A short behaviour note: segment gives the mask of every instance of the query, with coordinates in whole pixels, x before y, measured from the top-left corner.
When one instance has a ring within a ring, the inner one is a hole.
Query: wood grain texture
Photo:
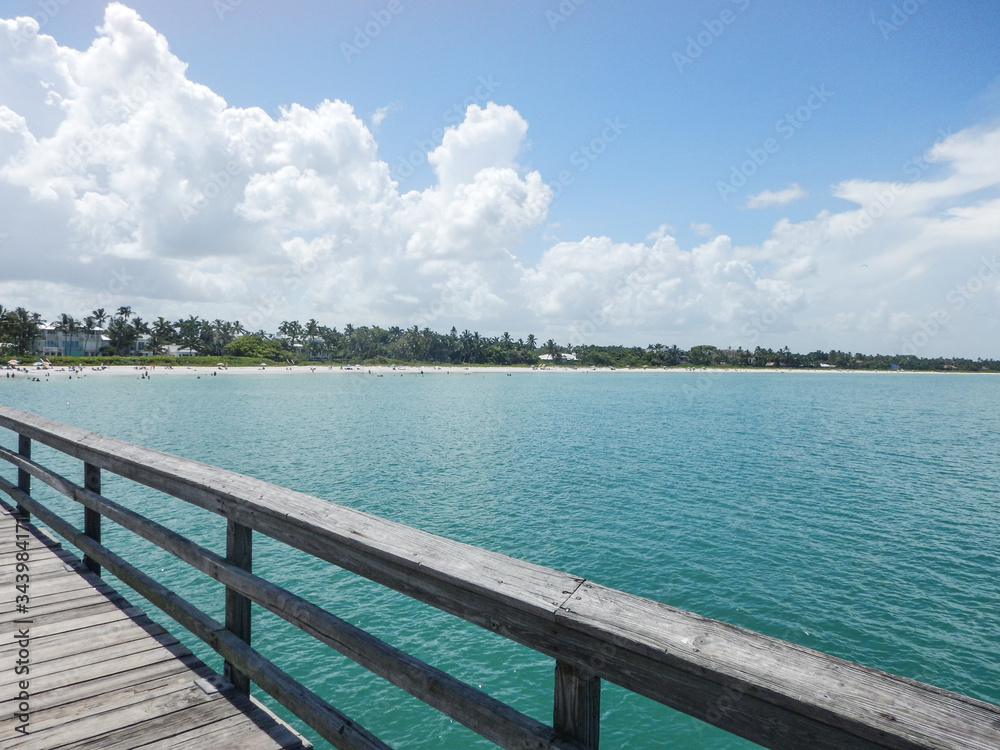
[[[18,434],[18,454],[27,459],[31,459],[31,439],[22,434]],[[27,494],[30,494],[31,478],[29,473],[19,468],[18,473],[18,489]],[[18,507],[19,514],[25,521],[29,520],[26,508]]]
[[[339,750],[392,750],[376,737],[331,705],[293,679],[220,624],[175,593],[130,564],[118,555],[98,544],[39,502],[0,479],[0,489],[28,508],[31,513],[100,564],[119,579],[206,643],[276,700],[302,719]]]
[[[99,544],[102,540],[101,517],[97,511],[89,508],[84,508],[84,533]],[[100,468],[88,463],[84,463],[84,487],[88,490],[97,494],[101,493],[101,472]],[[90,558],[84,557],[84,565],[99,578],[102,572],[98,563]]]
[[[599,747],[600,725],[600,679],[563,661],[557,661],[555,668],[554,711],[553,727],[562,735],[572,738],[590,750],[595,750]]]
[[[225,627],[245,643],[250,644],[252,635],[251,616],[251,601],[244,595],[231,587],[227,587],[225,595]],[[227,521],[227,562],[247,572],[252,571],[252,529],[232,521]],[[248,677],[227,661],[224,665],[224,677],[233,685],[235,689],[245,695],[250,695],[250,682]]]
[[[404,690],[504,748],[535,749],[583,750],[583,746],[561,736],[557,731],[435,668],[383,642],[301,598],[249,572],[229,560],[232,550],[223,558],[123,506],[78,486],[47,470],[32,464],[31,471],[42,481],[112,521],[148,540],[224,584],[231,590],[259,604]]]
[[[6,750],[50,750],[54,748],[133,748],[177,737],[190,747],[291,749],[311,746],[261,707],[230,689],[208,695],[195,685],[194,679],[214,676],[211,671],[161,627],[152,622],[66,551],[54,546],[31,525],[26,529],[32,597],[25,613],[5,610],[0,616],[0,663],[12,665],[20,647],[11,635],[26,627],[30,634],[30,670],[27,676],[16,676],[12,668],[0,670],[0,746]],[[16,582],[17,567],[0,564],[0,604],[6,605]],[[29,681],[29,734],[19,734],[20,680]],[[15,523],[10,507],[0,510],[0,537],[13,539]],[[16,547],[0,548],[0,563],[14,556]],[[53,573],[37,580],[37,601],[35,571],[44,569]],[[11,483],[1,480],[5,490],[19,491]]]

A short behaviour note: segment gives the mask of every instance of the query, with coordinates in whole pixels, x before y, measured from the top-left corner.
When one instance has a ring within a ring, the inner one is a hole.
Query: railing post
[[[23,435],[19,434],[18,439],[18,454],[27,459],[31,459],[31,439]],[[18,468],[18,489],[30,495],[31,481],[31,475],[23,469]],[[18,505],[18,514],[22,520],[26,521],[30,519],[30,514],[25,507]]]
[[[226,587],[226,598],[225,627],[247,644],[251,644],[251,600],[228,587]],[[252,573],[252,529],[229,519],[227,525],[227,561]],[[250,688],[250,679],[228,662],[224,662],[224,677],[240,692],[249,696]]]
[[[600,708],[600,678],[580,670],[574,666],[557,660],[555,672],[554,712],[553,727],[560,735],[577,741],[587,748],[597,750],[599,746]]]
[[[97,511],[85,506],[84,511],[84,534],[96,542],[101,543],[101,514]],[[101,491],[101,468],[85,462],[84,467],[84,488],[100,495]],[[101,567],[97,561],[85,555],[83,560],[85,567],[99,577],[101,576]]]

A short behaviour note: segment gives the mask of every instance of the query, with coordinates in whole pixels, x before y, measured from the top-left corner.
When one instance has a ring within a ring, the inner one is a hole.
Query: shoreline
[[[852,370],[832,368],[703,368],[696,367],[650,368],[634,368],[543,366],[535,368],[520,366],[470,366],[454,365],[408,366],[374,365],[370,366],[312,365],[280,365],[227,367],[179,364],[175,366],[143,365],[84,366],[72,368],[68,366],[3,368],[4,375],[32,379],[50,379],[54,377],[117,377],[130,376],[138,378],[168,377],[175,378],[190,376],[202,377],[241,376],[341,375],[405,376],[494,374],[510,375],[519,374],[538,375],[559,373],[574,374],[650,373],[692,375],[703,374],[759,373],[782,374],[854,374],[877,375],[921,374],[926,375],[985,374],[981,372],[946,372],[926,370]]]

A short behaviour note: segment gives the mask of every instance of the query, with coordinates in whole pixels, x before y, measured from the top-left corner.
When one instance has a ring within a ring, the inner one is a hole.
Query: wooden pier
[[[83,552],[87,574],[65,569],[58,553],[40,571],[87,581],[82,589],[67,587],[65,602],[80,601],[82,614],[50,627],[43,608],[64,596],[32,590],[33,637],[30,658],[50,647],[58,685],[78,669],[96,680],[124,681],[123,673],[92,668],[90,635],[79,640],[70,632],[93,617],[127,612],[160,650],[180,658],[196,687],[201,674],[172,639],[121,602],[93,576],[105,568],[212,647],[226,660],[225,674],[234,690],[203,698],[191,687],[164,687],[164,702],[191,700],[221,712],[256,685],[339,749],[386,750],[390,747],[253,649],[249,602],[257,604],[498,745],[509,750],[594,750],[599,747],[601,683],[608,681],[774,750],[997,750],[1000,746],[1000,707],[606,587],[575,576],[463,544],[233,472],[137,446],[1,405],[0,426],[17,433],[17,451],[0,447],[0,458],[17,468],[17,483],[0,477],[0,492]],[[253,572],[253,534],[262,534],[315,557],[319,576],[324,562],[345,569],[552,657],[555,677],[553,722],[548,725],[397,649]],[[226,621],[220,624],[101,542],[101,523],[113,521],[225,585]],[[107,470],[216,514],[227,529],[227,554],[219,555],[101,494],[101,473]],[[79,693],[70,701],[56,698],[55,687],[31,695],[31,725],[70,726],[68,710],[75,703],[94,702],[98,715],[140,718],[134,687],[106,700]],[[30,494],[35,479],[80,503],[82,519],[69,523]],[[80,485],[30,458],[36,442],[80,460]],[[3,725],[0,746],[16,748],[11,673],[2,672]],[[16,580],[5,567],[0,595],[5,621],[15,625]],[[37,747],[130,747],[90,739]],[[17,552],[9,534],[0,540],[6,568],[12,551]],[[158,740],[165,747],[185,747],[173,738]],[[116,731],[127,732],[142,725],[125,721]],[[83,718],[77,722],[101,727],[101,718]],[[13,665],[10,642],[0,652]],[[51,691],[53,703],[34,702]],[[84,618],[89,607],[108,608]]]
[[[8,508],[0,511],[0,629],[0,748],[15,750],[162,748],[178,749],[231,748],[270,750],[312,747],[253,700],[228,686],[179,642],[82,565],[80,561],[30,524],[20,525]],[[27,582],[25,613],[16,611],[17,575]],[[18,552],[22,552],[22,573],[18,574]]]

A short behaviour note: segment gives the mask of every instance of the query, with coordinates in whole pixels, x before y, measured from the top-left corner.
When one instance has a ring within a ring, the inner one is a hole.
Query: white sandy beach
[[[83,367],[54,366],[49,368],[21,367],[16,369],[6,368],[4,374],[15,374],[19,377],[58,379],[73,377],[109,377],[160,378],[258,376],[262,377],[343,375],[348,376],[410,376],[498,374],[514,375],[579,374],[660,373],[687,376],[702,374],[760,373],[780,374],[801,373],[845,374],[850,373],[883,374],[899,374],[904,371],[844,370],[832,368],[815,369],[753,368],[619,368],[560,365],[556,366],[546,365],[533,368],[521,366],[421,366],[353,365],[349,366],[318,364],[293,366],[272,364],[252,367],[189,366],[181,363],[176,365]],[[948,374],[942,373],[922,371],[926,374]]]

